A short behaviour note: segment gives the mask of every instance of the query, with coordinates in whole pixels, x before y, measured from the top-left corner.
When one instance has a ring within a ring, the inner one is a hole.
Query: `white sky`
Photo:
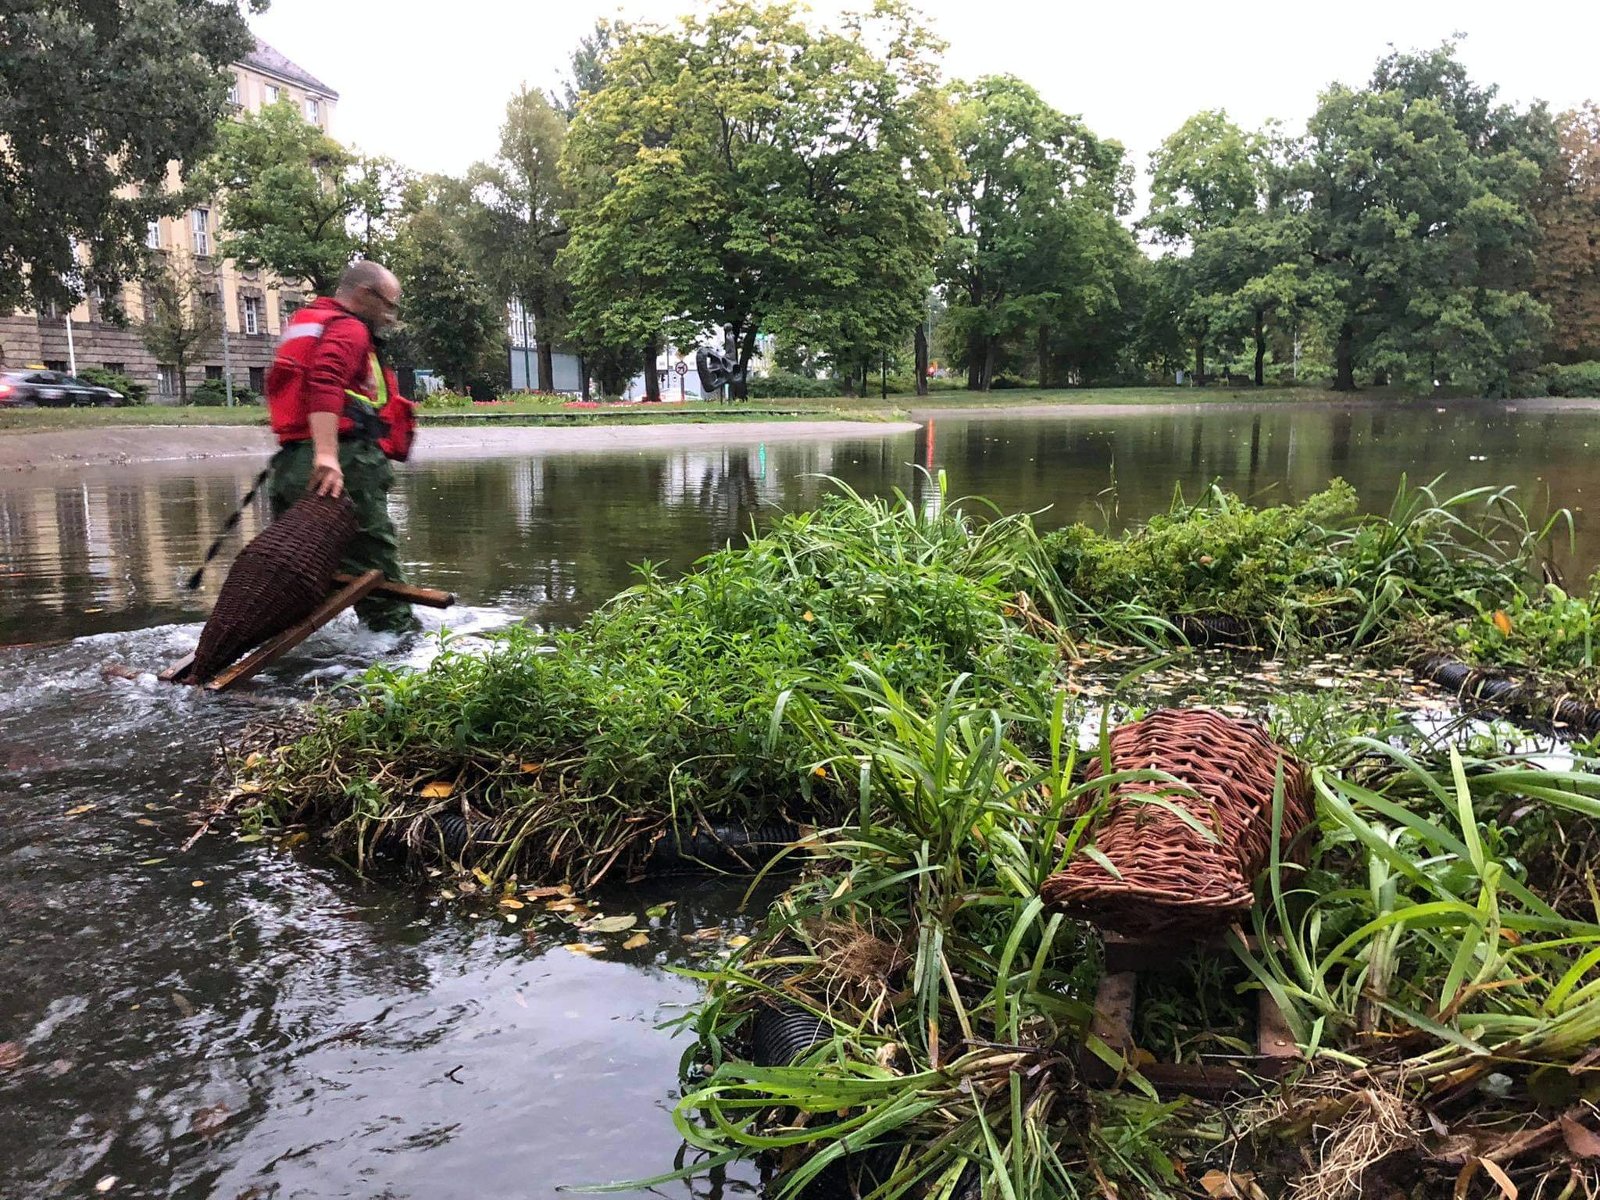
[[[1318,91],[1334,79],[1360,85],[1389,42],[1404,48],[1435,45],[1455,31],[1468,35],[1461,56],[1476,82],[1498,84],[1505,99],[1545,99],[1558,111],[1600,94],[1600,4],[1589,0],[1497,0],[1331,0],[1297,4],[1290,0],[1103,0],[1088,5],[1007,0],[924,0],[920,6],[949,45],[944,67],[951,78],[1008,72],[1027,80],[1062,111],[1082,114],[1097,134],[1122,140],[1142,178],[1149,152],[1191,113],[1218,106],[1247,127],[1277,116],[1297,128],[1312,111]],[[260,36],[341,94],[332,131],[343,141],[417,169],[457,173],[493,152],[506,101],[520,84],[549,89],[562,77],[571,48],[600,16],[666,20],[693,9],[693,0],[390,0],[274,0],[268,13],[251,20]],[[840,0],[813,0],[818,14],[838,10]]]

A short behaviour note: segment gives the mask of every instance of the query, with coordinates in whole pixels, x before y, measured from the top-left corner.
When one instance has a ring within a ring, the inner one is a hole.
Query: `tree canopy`
[[[615,26],[616,44],[604,59],[604,85],[584,98],[570,131],[565,161],[575,199],[567,254],[577,325],[641,343],[660,336],[685,341],[721,327],[741,365],[748,364],[763,324],[781,320],[836,346],[910,330],[920,314],[941,229],[929,200],[947,169],[936,77],[936,43],[903,6],[887,2],[825,30],[805,22],[794,5],[725,1],[672,27]]]
[[[330,293],[343,269],[358,255],[375,254],[388,237],[386,223],[397,203],[400,183],[392,163],[358,156],[302,117],[297,107],[286,99],[223,124],[215,153],[202,174],[203,183],[221,198],[223,233],[221,249],[247,269],[265,268],[290,281],[305,280],[318,293]]]
[[[228,109],[229,65],[253,44],[236,0],[5,0],[0,5],[0,220],[0,312],[28,304],[74,304],[88,286],[112,287],[142,271],[148,222],[183,211],[184,197],[168,187],[172,163],[182,181],[210,149]]]

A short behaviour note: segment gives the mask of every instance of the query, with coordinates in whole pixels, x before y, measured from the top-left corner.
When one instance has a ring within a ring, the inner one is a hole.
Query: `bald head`
[[[367,322],[378,333],[383,333],[395,324],[398,316],[398,304],[401,289],[399,281],[393,273],[376,261],[362,260],[351,265],[343,272],[335,296],[344,306]]]

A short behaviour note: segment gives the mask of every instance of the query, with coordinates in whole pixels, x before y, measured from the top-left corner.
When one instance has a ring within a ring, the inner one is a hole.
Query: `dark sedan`
[[[65,406],[119,406],[127,403],[126,397],[120,392],[60,372],[45,370],[17,370],[0,373],[0,407]]]

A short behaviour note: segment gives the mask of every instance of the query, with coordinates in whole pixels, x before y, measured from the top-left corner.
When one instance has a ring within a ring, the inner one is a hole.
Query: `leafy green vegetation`
[[[1117,538],[1077,524],[1045,539],[1068,598],[1062,622],[1084,621],[1126,639],[1153,644],[1175,642],[1196,629],[1192,619],[1225,618],[1233,641],[1257,639],[1275,651],[1315,643],[1350,646],[1393,640],[1405,623],[1428,616],[1472,613],[1489,600],[1522,593],[1565,513],[1535,522],[1509,491],[1483,488],[1446,496],[1433,484],[1414,487],[1403,481],[1387,515],[1359,515],[1353,490],[1337,479],[1328,489],[1298,504],[1256,508],[1214,487],[1192,504],[1177,495],[1170,510]]]
[[[872,662],[900,687],[922,694],[953,672],[970,671],[991,698],[1024,687],[1047,695],[1061,647],[1054,626],[1017,600],[1019,591],[1050,607],[1055,582],[1027,517],[999,517],[980,524],[955,504],[920,513],[905,500],[886,502],[845,495],[811,513],[791,515],[746,548],[715,552],[683,579],[669,580],[645,563],[640,581],[571,632],[545,634],[519,626],[485,653],[447,646],[425,672],[375,668],[352,706],[321,710],[311,733],[244,769],[260,821],[309,821],[329,827],[333,845],[359,862],[397,836],[422,863],[446,859],[437,831],[441,817],[458,814],[472,833],[471,864],[499,879],[519,872],[593,881],[617,865],[634,867],[669,830],[833,817],[835,786],[802,770],[799,749],[774,719],[780,693],[802,672],[838,670],[856,658]]]
[[[1338,483],[1301,504],[1256,508],[1217,491],[1114,538],[1077,527],[1041,540],[1029,522],[944,497],[923,507],[843,493],[673,580],[644,563],[639,582],[570,633],[514,629],[487,648],[447,644],[424,671],[377,670],[288,741],[274,737],[232,765],[252,830],[308,825],[357,868],[393,854],[437,872],[469,872],[495,894],[537,877],[585,884],[642,870],[661,840],[705,827],[790,825],[772,869],[801,869],[752,942],[707,971],[675,1123],[701,1158],[679,1177],[750,1155],[771,1158],[782,1198],[847,1181],[870,1197],[1181,1196],[1216,1171],[1231,1188],[1325,1200],[1387,1185],[1428,1195],[1483,1159],[1533,1189],[1600,1187],[1587,1152],[1600,1026],[1599,761],[1507,754],[1508,726],[1413,722],[1370,681],[1450,621],[1475,629],[1487,610],[1526,626],[1589,619],[1593,607],[1529,582],[1560,517],[1534,522],[1507,491],[1402,487],[1387,515],[1358,515],[1348,486]],[[1149,644],[1179,644],[1174,615],[1230,614],[1300,653],[1330,650],[1314,683],[1276,663],[1191,662],[1183,700],[1258,715],[1309,768],[1318,816],[1292,860],[1273,852],[1250,923],[1142,989],[1132,1048],[1111,1045],[1091,1028],[1103,943],[1092,927],[1045,909],[1039,885],[1093,843],[1111,786],[1161,771],[1083,773],[1113,727],[1161,699],[1175,654],[1151,662]],[[1300,1057],[1255,1099],[1222,1104],[1160,1093],[1145,1075],[1151,1062],[1254,1061],[1255,1011],[1263,993],[1274,1001]],[[798,1058],[764,1055],[761,1024],[775,1010],[809,1019],[818,1036]],[[1526,1139],[1562,1112],[1573,1122],[1562,1143]],[[1131,639],[1148,644],[1131,657],[1098,644]]]
[[[1600,1038],[1600,903],[1590,877],[1547,854],[1550,843],[1577,837],[1594,847],[1600,781],[1591,764],[1555,771],[1519,759],[1473,762],[1454,749],[1405,752],[1370,738],[1335,744],[1313,773],[1319,816],[1308,867],[1275,861],[1262,883],[1252,943],[1233,938],[1223,961],[1197,954],[1184,977],[1149,992],[1138,1051],[1127,1060],[1089,1031],[1098,941],[1087,929],[1041,908],[1039,882],[1085,848],[1104,782],[1077,783],[1082,749],[1061,699],[1045,719],[1042,755],[1023,752],[1013,734],[1034,717],[989,707],[958,680],[931,711],[863,668],[856,683],[816,682],[823,704],[789,703],[785,717],[808,731],[819,765],[857,783],[857,819],[806,843],[814,869],[773,907],[766,933],[705,979],[709,996],[692,1020],[703,1050],[675,1114],[684,1139],[711,1157],[770,1154],[781,1170],[775,1194],[796,1197],[818,1176],[848,1164],[863,1197],[1181,1195],[1214,1170],[1275,1195],[1341,1196],[1387,1180],[1405,1190],[1450,1185],[1467,1144],[1537,1186],[1596,1185],[1595,1166],[1577,1150],[1516,1162],[1515,1134],[1539,1124],[1538,1111],[1600,1096],[1595,1070],[1576,1068]],[[1162,1103],[1139,1072],[1144,1053],[1239,1054],[1240,1004],[1264,989],[1280,1004],[1304,1061],[1284,1084],[1243,1109],[1180,1099]],[[791,1064],[753,1066],[751,1025],[772,1005],[794,1006],[826,1022],[815,1044]],[[1084,1081],[1086,1054],[1117,1064],[1123,1086],[1097,1089]],[[842,697],[854,720],[837,722]]]

